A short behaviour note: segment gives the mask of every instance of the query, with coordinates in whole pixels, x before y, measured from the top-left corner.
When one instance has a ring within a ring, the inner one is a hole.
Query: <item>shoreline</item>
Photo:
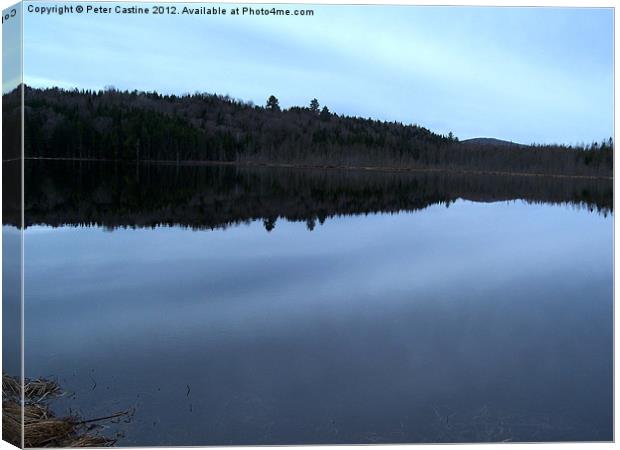
[[[59,447],[113,447],[121,435],[117,434],[115,438],[106,437],[97,431],[97,423],[123,417],[131,416],[132,411],[122,411],[103,417],[85,419],[76,414],[59,417],[52,411],[51,406],[53,400],[66,395],[57,382],[50,379],[25,379],[22,384],[20,379],[3,373],[2,381],[3,389],[2,409],[3,439],[13,445],[26,448]]]
[[[428,168],[407,166],[403,167],[383,166],[334,165],[330,164],[325,165],[284,163],[267,163],[251,161],[223,161],[201,160],[139,160],[139,161],[107,159],[79,158],[24,157],[24,161],[51,161],[84,162],[111,162],[133,164],[175,165],[184,166],[230,166],[276,168],[311,170],[359,171],[386,173],[438,173],[468,175],[481,175],[552,178],[575,179],[584,179],[613,181],[613,176],[564,174],[551,174],[532,172],[517,172],[446,168]],[[20,161],[18,159],[10,159],[2,162]]]

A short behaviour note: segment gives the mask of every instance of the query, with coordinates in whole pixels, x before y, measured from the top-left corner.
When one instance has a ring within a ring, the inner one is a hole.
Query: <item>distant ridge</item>
[[[510,146],[525,147],[529,147],[526,145],[510,141],[503,140],[494,138],[487,138],[481,137],[479,138],[475,138],[463,140],[461,142],[466,144],[470,144],[490,146]]]

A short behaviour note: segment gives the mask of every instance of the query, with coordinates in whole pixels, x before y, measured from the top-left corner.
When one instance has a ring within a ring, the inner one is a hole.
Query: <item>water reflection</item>
[[[375,213],[412,212],[440,203],[448,206],[459,198],[483,202],[519,199],[534,203],[567,204],[607,214],[613,209],[613,181],[604,179],[490,175],[471,175],[436,172],[406,173],[355,172],[351,171],[257,168],[252,169],[230,166],[178,166],[48,161],[27,161],[25,169],[26,225],[43,224],[54,226],[66,225],[97,225],[107,227],[150,227],[160,225],[177,225],[200,229],[221,228],[257,219],[262,220],[267,231],[276,227],[278,218],[305,222],[310,230],[330,217]],[[5,220],[15,221],[19,218],[8,215]]]
[[[26,234],[26,375],[55,375],[75,396],[58,404],[91,418],[135,406],[134,420],[116,426],[126,434],[120,445],[294,444],[331,443],[612,440],[612,216],[538,202],[571,203],[574,194],[582,204],[605,213],[612,207],[605,187],[579,186],[554,181],[536,194],[530,181],[495,180],[492,189],[482,181],[459,179],[446,190],[446,180],[428,175],[420,180],[347,174],[289,173],[283,178],[270,171],[165,167],[158,189],[155,174],[133,173],[124,179],[87,176],[62,182],[81,187],[73,192],[44,170],[41,191],[27,193],[31,217]],[[460,197],[486,201],[521,198],[537,203],[452,201]],[[32,224],[99,224],[89,228],[38,226]],[[309,233],[308,220],[332,217]],[[170,227],[115,229],[119,225],[151,226],[160,223]],[[279,218],[268,234],[265,219]],[[185,227],[212,228],[196,232]]]

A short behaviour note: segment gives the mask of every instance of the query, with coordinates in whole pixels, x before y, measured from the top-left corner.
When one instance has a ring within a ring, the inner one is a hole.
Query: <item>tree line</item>
[[[611,176],[613,169],[613,143],[611,139],[585,146],[547,145],[530,146],[485,144],[461,142],[452,133],[441,135],[421,126],[336,114],[313,98],[307,106],[281,108],[276,97],[270,96],[264,105],[257,105],[227,96],[201,93],[182,95],[163,95],[155,92],[121,91],[111,88],[101,91],[50,89],[36,89],[25,86],[25,156],[30,157],[96,159],[127,161],[212,161],[298,164],[302,165],[344,167],[355,166],[399,168],[429,168],[597,176]]]

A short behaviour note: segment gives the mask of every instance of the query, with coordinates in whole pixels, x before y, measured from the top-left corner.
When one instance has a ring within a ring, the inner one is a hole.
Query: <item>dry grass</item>
[[[42,379],[25,380],[24,387],[24,421],[23,426],[25,447],[108,447],[113,445],[116,441],[91,432],[92,426],[85,425],[114,418],[130,414],[128,412],[121,412],[102,418],[83,420],[76,416],[56,417],[49,407],[48,400],[59,396],[63,393],[58,384],[54,381]],[[21,386],[17,380],[3,373],[3,402],[2,409],[3,439],[21,448],[22,417],[21,400]]]

